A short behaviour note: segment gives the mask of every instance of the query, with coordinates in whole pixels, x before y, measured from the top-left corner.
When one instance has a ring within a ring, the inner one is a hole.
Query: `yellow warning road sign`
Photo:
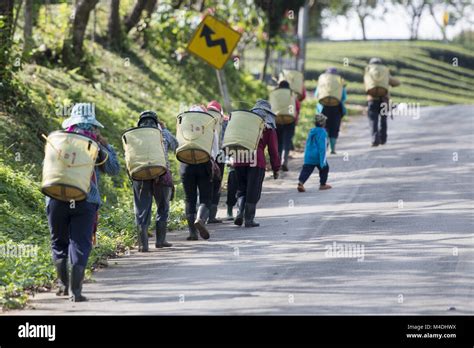
[[[188,45],[187,50],[217,69],[221,69],[228,60],[240,39],[241,34],[228,26],[229,25],[209,15],[207,15],[199,25]]]

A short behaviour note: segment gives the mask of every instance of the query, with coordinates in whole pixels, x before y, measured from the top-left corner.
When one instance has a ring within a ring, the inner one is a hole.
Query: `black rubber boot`
[[[209,217],[207,221],[208,224],[217,223],[222,223],[222,220],[216,218],[217,213],[218,209],[218,205],[216,204],[212,204],[210,209],[209,210]]]
[[[69,294],[68,290],[69,286],[68,263],[68,262],[67,258],[61,258],[63,259],[59,259],[54,262],[57,274],[58,280],[58,290],[56,293],[57,296],[68,296]]]
[[[167,225],[167,221],[160,221],[156,222],[156,238],[155,247],[157,248],[170,247],[173,245],[166,241]]]
[[[256,212],[256,204],[250,203],[246,203],[245,208],[245,227],[256,227],[260,226],[260,224],[255,222],[254,220]]]
[[[72,265],[71,274],[71,295],[70,300],[73,302],[81,302],[88,301],[86,297],[82,296],[82,287],[85,271],[85,267],[78,265]]]
[[[194,223],[194,225],[199,232],[200,236],[204,239],[206,240],[210,238],[210,237],[209,233],[205,224],[209,216],[209,210],[205,204],[200,204],[199,209],[198,207],[197,217]]]
[[[237,205],[238,211],[236,217],[234,221],[234,224],[240,226],[243,224],[244,213],[245,207],[245,198],[244,196],[237,198]]]
[[[228,204],[227,209],[227,215],[226,220],[228,221],[232,221],[234,220],[233,213],[233,206],[229,206]]]
[[[198,235],[195,225],[194,227],[195,218],[196,220],[196,215],[194,214],[188,214],[187,217],[187,221],[190,234],[187,238],[187,240],[198,240]]]
[[[137,227],[138,233],[138,243],[139,247],[138,251],[141,252],[147,252],[149,251],[148,238],[148,226],[139,226]]]

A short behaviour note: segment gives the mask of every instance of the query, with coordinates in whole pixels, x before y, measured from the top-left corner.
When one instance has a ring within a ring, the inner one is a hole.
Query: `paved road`
[[[474,106],[453,106],[422,109],[421,118],[399,117],[389,123],[389,143],[383,147],[369,148],[368,127],[366,117],[354,118],[341,135],[338,155],[329,157],[331,169],[329,181],[335,189],[321,192],[317,190],[317,176],[312,176],[304,194],[296,192],[297,170],[302,164],[301,154],[291,161],[291,171],[275,182],[269,177],[264,184],[264,193],[258,209],[258,220],[262,226],[254,229],[239,228],[228,223],[213,231],[210,241],[186,242],[186,232],[171,233],[170,239],[176,247],[143,254],[137,254],[110,261],[110,267],[95,274],[95,282],[85,284],[84,291],[90,302],[73,304],[50,293],[37,295],[31,303],[35,310],[19,311],[10,314],[185,314],[421,314],[425,315],[450,314],[474,314],[473,200],[474,192]]]

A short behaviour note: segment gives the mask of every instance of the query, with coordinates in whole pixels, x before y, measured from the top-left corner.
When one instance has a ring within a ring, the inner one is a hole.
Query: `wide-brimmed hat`
[[[276,117],[276,116],[272,110],[271,105],[267,100],[265,100],[261,99],[257,101],[251,110],[251,111],[256,112],[253,110],[261,109],[270,114],[274,117]]]
[[[105,128],[96,118],[95,113],[95,109],[94,104],[90,103],[78,103],[73,106],[71,113],[71,116],[67,119],[63,121],[62,126],[64,129],[82,123],[90,124],[98,127]]]
[[[328,67],[325,72],[331,74],[338,74],[337,68],[333,67]]]
[[[272,128],[276,128],[276,116],[272,110],[271,107],[270,103],[266,100],[260,99],[255,104],[251,111],[257,114],[262,117],[265,121],[266,125],[271,127]]]

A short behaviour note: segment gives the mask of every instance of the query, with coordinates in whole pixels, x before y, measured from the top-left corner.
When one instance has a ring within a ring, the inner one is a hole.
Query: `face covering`
[[[87,123],[81,123],[74,125],[66,129],[67,132],[73,132],[81,134],[86,136],[95,140],[97,140],[97,138],[96,129],[98,128],[91,124]]]
[[[140,126],[143,127],[157,127],[157,125],[153,119],[149,118],[145,118],[140,122]]]

